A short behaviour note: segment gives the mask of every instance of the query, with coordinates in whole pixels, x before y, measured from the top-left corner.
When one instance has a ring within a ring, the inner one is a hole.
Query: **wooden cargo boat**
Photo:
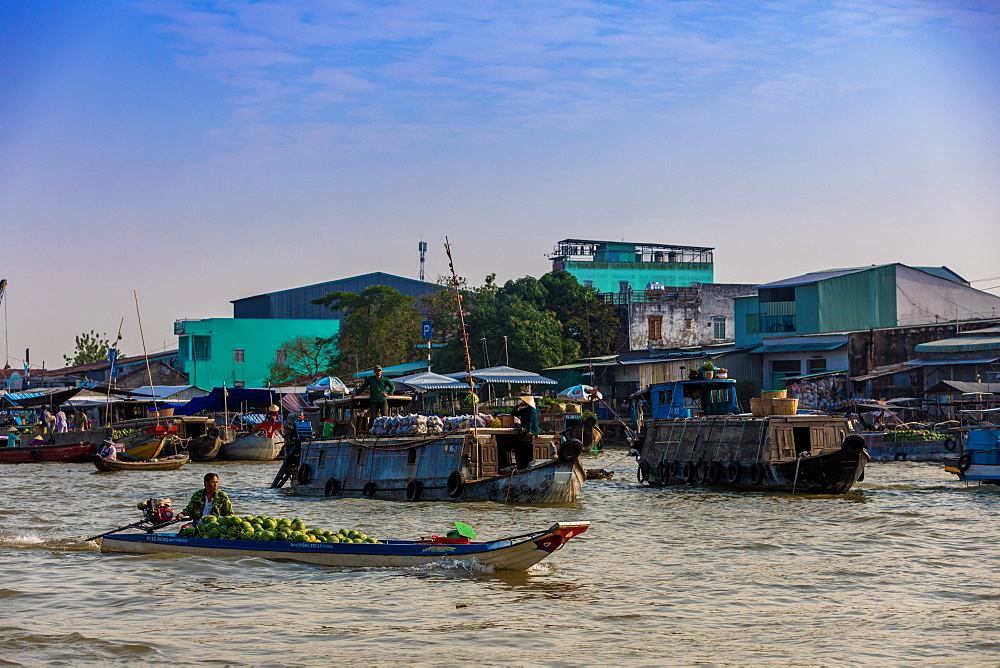
[[[284,446],[285,442],[280,422],[261,422],[254,431],[237,436],[233,441],[222,444],[219,456],[223,459],[247,461],[273,461],[279,457]]]
[[[72,463],[85,462],[91,459],[100,446],[90,442],[80,443],[46,444],[34,445],[30,444],[14,447],[0,447],[0,464],[30,463],[45,462],[65,462]]]
[[[862,437],[852,434],[847,418],[821,415],[776,415],[757,417],[740,414],[736,404],[735,380],[682,381],[654,385],[636,397],[648,402],[650,418],[644,422],[636,448],[637,480],[655,485],[685,484],[734,489],[820,494],[843,494],[862,478],[869,458]],[[682,417],[690,412],[698,414],[693,417]]]
[[[348,435],[356,430],[355,418],[364,401],[346,399],[333,403],[334,413],[330,416],[340,437],[318,439],[288,434],[288,453],[271,486],[277,488],[290,481],[294,492],[305,495],[334,497],[340,496],[417,501],[495,501],[517,503],[566,503],[575,501],[587,474],[579,459],[581,448],[579,441],[560,442],[558,434],[541,434],[525,442],[515,428],[467,428],[446,433],[403,436]]]
[[[154,459],[138,461],[108,460],[97,455],[93,455],[93,462],[98,471],[106,472],[127,471],[166,471],[179,469],[189,461],[188,455],[180,454]]]
[[[447,539],[389,540],[376,543],[329,543],[258,541],[192,538],[163,533],[119,533],[107,535],[100,539],[100,550],[105,553],[130,553],[135,554],[174,553],[212,557],[258,558],[295,561],[335,567],[409,567],[441,562],[456,562],[473,561],[501,570],[526,570],[589,528],[589,522],[559,522],[542,531],[487,542],[459,542]]]

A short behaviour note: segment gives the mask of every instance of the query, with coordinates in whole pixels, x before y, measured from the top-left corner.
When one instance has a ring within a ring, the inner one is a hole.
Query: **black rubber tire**
[[[669,463],[669,473],[671,477],[676,477],[679,472],[680,463],[676,460],[671,460]]]
[[[749,482],[756,487],[762,484],[766,476],[766,472],[765,465],[759,461],[750,466],[749,473]]]
[[[300,464],[298,470],[297,481],[299,485],[304,485],[308,483],[312,478],[312,472],[310,466],[307,464]]]
[[[678,477],[685,482],[690,482],[693,480],[694,470],[693,472],[694,467],[692,462],[678,462]]]
[[[420,480],[413,480],[408,483],[406,490],[406,497],[408,501],[419,501],[422,495],[423,484]]]
[[[863,437],[856,435],[850,435],[842,443],[841,449],[853,455],[861,454],[865,447],[865,442]]]
[[[894,456],[894,460],[897,461],[905,461],[907,456],[905,452],[897,452]]]
[[[723,464],[719,462],[713,461],[708,466],[706,473],[706,482],[709,484],[716,484],[721,480],[723,473]]]
[[[324,489],[325,496],[329,497],[334,496],[340,493],[341,486],[339,481],[334,478],[329,478],[326,482]]]
[[[669,478],[670,473],[669,472],[670,469],[668,460],[663,459],[657,466],[656,472],[660,482],[666,482]]]
[[[447,482],[447,492],[449,497],[454,498],[459,498],[462,494],[466,485],[466,478],[463,472],[456,470],[449,475]]]
[[[955,439],[951,438],[947,438],[949,439],[945,439],[943,446],[946,451],[953,452],[956,450],[957,446]]]
[[[364,485],[362,492],[364,496],[371,497],[375,495],[377,488],[376,484],[370,481]]]
[[[579,457],[582,452],[582,442],[577,439],[570,439],[560,444],[557,455],[560,461],[569,462],[573,462]]]
[[[207,430],[207,435],[211,438],[218,438],[221,432],[218,427],[212,427]]]
[[[708,463],[700,460],[694,467],[694,482],[700,485],[705,484],[707,477]]]
[[[42,455],[40,451],[37,449],[32,449],[30,453],[31,458],[35,461],[39,461],[42,459]]]
[[[964,454],[959,457],[957,464],[959,471],[963,472],[967,471],[971,464],[971,455],[967,454]]]
[[[638,464],[636,476],[639,483],[644,483],[649,480],[650,466],[649,462],[643,458]]]
[[[742,476],[742,467],[739,462],[731,461],[725,466],[722,479],[726,484],[735,485],[739,483]]]

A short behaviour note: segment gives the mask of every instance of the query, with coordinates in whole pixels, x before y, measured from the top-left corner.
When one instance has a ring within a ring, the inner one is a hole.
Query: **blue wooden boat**
[[[526,570],[559,549],[572,538],[588,530],[590,522],[557,522],[547,529],[497,540],[480,542],[436,537],[418,540],[388,540],[375,543],[326,543],[213,539],[181,537],[174,533],[113,533],[100,538],[101,552],[139,554],[172,553],[212,557],[253,557],[274,560],[296,561],[335,567],[408,567],[440,562],[474,562],[502,570]]]
[[[686,484],[720,488],[817,494],[843,494],[862,478],[869,458],[863,438],[852,433],[847,418],[824,415],[777,415],[758,417],[740,413],[736,400],[735,379],[682,381],[655,384],[633,396],[633,405],[645,419],[636,418],[639,435],[633,450],[638,462],[637,477],[639,482],[660,485]]]
[[[960,456],[945,458],[944,467],[945,471],[957,475],[960,480],[991,484],[1000,484],[1000,426],[984,426],[977,428],[971,428],[967,430],[967,435]]]

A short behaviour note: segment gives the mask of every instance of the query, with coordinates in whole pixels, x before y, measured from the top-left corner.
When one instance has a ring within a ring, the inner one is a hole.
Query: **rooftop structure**
[[[564,270],[574,275],[581,283],[602,293],[622,293],[690,286],[695,283],[714,283],[713,248],[664,244],[576,239],[564,239],[557,243],[552,253],[547,255],[552,261],[552,270]]]

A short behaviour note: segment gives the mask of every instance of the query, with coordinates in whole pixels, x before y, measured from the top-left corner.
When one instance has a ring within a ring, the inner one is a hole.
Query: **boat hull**
[[[559,445],[557,436],[537,436],[530,442],[518,441],[519,435],[500,429],[489,432],[481,429],[475,433],[457,433],[433,437],[348,438],[307,441],[290,448],[281,471],[287,471],[294,492],[307,496],[360,497],[399,501],[496,501],[508,503],[568,503],[576,501],[587,473],[579,460],[580,446]],[[521,448],[521,469],[507,463],[513,457],[508,448]]]
[[[955,456],[958,446],[955,439],[949,439],[926,441],[885,441],[882,433],[859,433],[865,440],[871,460],[876,462],[893,461],[942,461],[947,457]]]
[[[813,494],[844,494],[862,479],[869,457],[860,436],[847,436],[846,423],[838,419],[827,420],[820,417],[788,417],[755,419],[719,417],[655,421],[650,423],[638,460],[637,479],[653,485],[670,485],[683,484],[724,489]]]
[[[45,462],[59,462],[74,463],[85,462],[91,459],[99,447],[92,443],[81,443],[50,445],[24,446],[0,448],[0,464],[32,463]]]
[[[232,442],[222,444],[219,455],[222,459],[244,461],[272,461],[278,458],[284,446],[284,439],[280,432],[271,437],[257,433],[243,435]]]
[[[130,471],[166,471],[179,469],[189,461],[189,456],[182,454],[151,460],[134,462],[104,459],[98,455],[94,455],[92,460],[98,471],[105,472]]]
[[[474,561],[502,570],[526,570],[563,546],[569,539],[586,531],[589,526],[588,522],[557,523],[548,529],[529,536],[481,543],[457,544],[441,544],[428,541],[388,541],[380,543],[331,543],[275,542],[189,538],[179,537],[175,534],[113,534],[103,537],[100,544],[102,552],[140,554],[174,553],[217,558],[252,557],[274,560],[297,561],[332,567],[409,567],[441,562]]]

